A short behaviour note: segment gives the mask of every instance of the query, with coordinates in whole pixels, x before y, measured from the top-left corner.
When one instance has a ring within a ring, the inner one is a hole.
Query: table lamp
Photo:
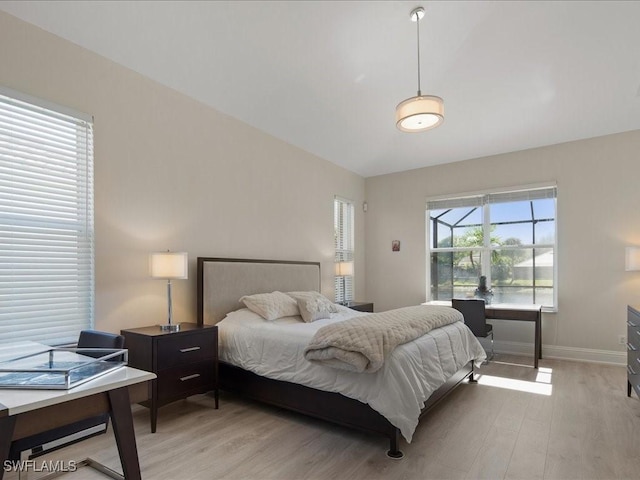
[[[636,271],[640,270],[640,247],[625,247],[625,271]]]
[[[188,279],[188,256],[187,252],[168,252],[154,252],[150,254],[150,274],[152,278],[163,279],[167,279],[168,315],[168,323],[159,327],[164,331],[177,332],[180,328],[180,324],[174,324],[172,321],[172,307],[171,284],[172,279]]]
[[[346,294],[346,285],[345,276],[353,276],[353,262],[347,261],[337,262],[335,265],[335,275],[342,277],[343,304],[347,305]]]

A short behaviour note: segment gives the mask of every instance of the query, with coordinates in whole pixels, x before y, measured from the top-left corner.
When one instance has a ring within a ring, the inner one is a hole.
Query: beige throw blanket
[[[305,358],[312,362],[348,371],[372,373],[380,369],[389,353],[397,346],[413,340],[436,328],[463,320],[462,314],[456,310],[449,307],[429,305],[421,305],[392,310],[358,317],[324,326],[318,330],[305,350]]]

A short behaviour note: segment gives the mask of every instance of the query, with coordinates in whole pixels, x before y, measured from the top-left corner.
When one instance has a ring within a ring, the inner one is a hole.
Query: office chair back
[[[112,349],[120,349],[124,348],[125,337],[121,335],[92,330],[83,330],[80,333],[77,345],[78,348]],[[82,354],[96,358],[105,355],[98,351],[95,352],[87,351]],[[119,358],[117,357],[111,360],[119,360]]]
[[[452,307],[462,313],[464,318],[464,323],[466,324],[476,337],[487,337],[489,334],[486,321],[485,304],[484,300],[480,299],[452,299]]]

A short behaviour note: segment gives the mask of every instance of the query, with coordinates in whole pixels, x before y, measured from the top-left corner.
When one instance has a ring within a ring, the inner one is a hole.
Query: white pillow
[[[297,303],[293,298],[286,294],[278,291],[270,293],[256,294],[247,296],[243,296],[240,300],[252,311],[258,314],[267,320],[274,320],[282,317],[300,315]]]
[[[264,322],[264,318],[260,315],[252,311],[246,307],[244,307],[237,310],[228,313],[223,320],[230,319],[237,323],[244,323],[248,324],[257,322],[262,323]]]
[[[297,306],[304,321],[308,323],[319,319],[330,318],[331,313],[337,313],[339,308],[328,299],[318,292],[312,291],[308,291],[306,292],[288,292],[287,295],[288,295],[297,301]]]

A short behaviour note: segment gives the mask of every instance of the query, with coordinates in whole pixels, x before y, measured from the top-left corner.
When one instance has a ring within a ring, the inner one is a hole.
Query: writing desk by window
[[[541,305],[501,304],[485,304],[486,318],[491,319],[517,321],[527,321],[535,323],[534,358],[534,368],[538,368],[538,360],[542,358],[542,338],[541,329],[542,309]],[[431,305],[440,305],[451,306],[451,301],[432,301],[424,303]]]

